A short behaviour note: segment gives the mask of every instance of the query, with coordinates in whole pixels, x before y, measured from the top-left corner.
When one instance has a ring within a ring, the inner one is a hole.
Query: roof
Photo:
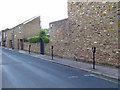
[[[3,32],[5,32],[12,29],[7,28],[4,30],[1,31]]]
[[[34,17],[33,17],[23,22],[23,24],[25,24],[41,16],[36,16]]]
[[[68,18],[67,18],[60,20],[51,22],[48,24],[52,24],[63,21],[68,20]]]
[[[12,29],[23,24],[25,24],[41,16],[35,16],[27,20],[20,24],[19,24],[12,28]]]

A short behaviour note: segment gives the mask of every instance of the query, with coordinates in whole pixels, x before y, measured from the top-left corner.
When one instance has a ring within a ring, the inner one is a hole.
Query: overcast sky
[[[42,28],[48,28],[49,26],[49,22],[51,22],[62,19],[69,17],[67,15],[67,0],[0,0],[0,30],[6,29],[7,28],[11,28],[27,20],[32,17],[40,15],[41,17],[41,24]]]

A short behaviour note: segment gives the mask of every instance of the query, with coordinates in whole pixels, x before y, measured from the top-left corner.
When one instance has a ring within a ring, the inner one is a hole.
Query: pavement
[[[79,69],[73,68],[69,65],[73,63],[72,62],[72,60],[68,60],[71,61],[71,62],[67,63],[67,61],[65,60],[67,64],[68,65],[64,65],[64,59],[60,59],[59,57],[60,60],[53,58],[56,60],[51,60],[51,57],[46,56],[44,59],[44,55],[42,55],[31,53],[29,56],[28,52],[24,51],[20,51],[8,49],[2,49],[2,63],[0,63],[0,66],[2,66],[2,88],[117,88],[119,87],[118,80],[107,77],[97,74],[96,74]],[[59,62],[62,61],[62,63]]]
[[[119,76],[118,72],[118,68],[110,67],[111,66],[98,65],[97,63],[96,68],[97,69],[92,69],[92,64],[90,63],[83,62],[77,61],[71,60],[73,59],[68,59],[56,57],[55,56],[53,61],[52,58],[52,57],[47,55],[43,55],[35,53],[32,53],[31,51],[30,55],[28,51],[18,50],[18,52],[24,54],[32,56],[38,58],[46,60],[51,62],[60,64],[71,67],[86,71],[97,74],[109,77],[115,79],[119,80],[118,79],[118,75]],[[13,49],[8,49],[11,50]]]

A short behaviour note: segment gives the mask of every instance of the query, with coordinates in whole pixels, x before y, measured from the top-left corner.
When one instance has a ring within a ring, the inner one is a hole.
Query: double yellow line
[[[93,75],[88,75],[91,76],[98,78],[111,82],[118,84],[120,84],[119,80],[118,82],[105,78],[98,76],[91,74]]]

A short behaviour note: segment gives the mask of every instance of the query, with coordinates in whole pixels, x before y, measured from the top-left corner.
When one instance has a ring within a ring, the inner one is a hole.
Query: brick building
[[[40,26],[40,16],[36,17],[34,17],[16,26],[10,29],[9,29],[2,31],[3,33],[3,41],[2,39],[4,46],[5,46],[9,48],[22,49],[24,49],[24,41],[25,39],[30,37],[37,36],[39,35],[39,31],[41,27]]]
[[[94,45],[97,49],[96,54],[96,62],[102,64],[116,66],[118,66],[118,56],[119,52],[118,45],[118,19],[119,11],[118,2],[75,2],[74,0],[70,1],[72,0],[68,1],[68,19],[58,21],[50,23],[50,36],[51,40],[50,44],[54,46],[54,54],[61,57],[71,58],[82,61],[91,62],[92,62],[92,47],[94,47]]]
[[[7,46],[6,37],[6,32],[10,30],[8,28],[6,29],[1,31],[2,39],[1,43],[2,41],[2,46],[6,47]]]
[[[38,36],[39,35],[40,25],[40,15],[39,17],[35,17],[30,19],[26,21],[21,24],[20,24],[13,28],[14,38],[14,48],[17,49],[24,49],[24,39],[35,36]]]
[[[6,47],[11,48],[12,48],[12,29],[10,29],[6,31]]]

